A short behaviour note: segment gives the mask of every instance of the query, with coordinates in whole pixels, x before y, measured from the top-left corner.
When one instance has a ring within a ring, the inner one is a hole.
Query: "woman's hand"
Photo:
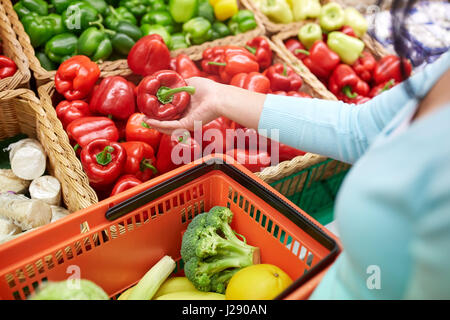
[[[172,121],[160,121],[149,118],[145,120],[147,124],[164,133],[168,134],[177,129],[186,129],[192,131],[194,130],[194,121],[201,121],[203,126],[221,115],[218,109],[219,102],[220,100],[221,86],[212,80],[200,77],[193,77],[186,80],[187,85],[195,87],[195,92],[191,97],[190,105],[181,119]]]

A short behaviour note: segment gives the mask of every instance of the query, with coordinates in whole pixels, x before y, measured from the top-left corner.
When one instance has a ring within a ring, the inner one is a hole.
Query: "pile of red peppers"
[[[352,104],[362,104],[368,101],[372,98],[389,89],[401,82],[411,74],[412,70],[412,64],[406,59],[401,59],[397,56],[393,55],[388,55],[377,61],[373,55],[365,49],[353,65],[349,65],[342,62],[338,54],[329,48],[325,40],[318,40],[307,50],[299,40],[294,37],[285,41],[286,48],[294,54],[318,79],[324,83],[327,87],[339,100]],[[347,30],[346,35],[356,37],[353,30]],[[402,72],[402,63],[403,64],[405,78]],[[346,26],[347,29],[351,29],[351,27]]]
[[[101,78],[98,65],[85,56],[73,56],[62,63],[55,74],[55,88],[62,98],[56,107],[56,113],[62,124],[92,186],[101,198],[112,196],[180,166],[184,163],[196,160],[209,151],[228,153],[254,173],[271,165],[271,146],[277,146],[280,151],[279,160],[284,161],[305,153],[259,136],[256,131],[245,128],[222,116],[203,126],[200,136],[188,131],[170,135],[163,134],[147,124],[146,119],[173,120],[181,118],[189,104],[191,95],[195,93],[195,88],[187,85],[185,79],[196,76],[205,77],[221,83],[231,84],[251,91],[289,96],[311,97],[300,90],[304,81],[290,67],[279,63],[273,64],[273,54],[269,43],[263,36],[250,40],[245,47],[223,46],[205,49],[202,60],[195,62],[183,53],[172,59],[160,35],[152,35],[141,38],[130,51],[127,62],[134,73],[142,76],[137,85],[121,76],[110,76]],[[207,133],[207,129],[215,129],[215,136],[222,139],[220,146]],[[240,137],[245,141],[244,146],[234,147]],[[172,154],[177,152],[182,162],[172,159]],[[263,138],[267,147],[263,149],[258,146]]]

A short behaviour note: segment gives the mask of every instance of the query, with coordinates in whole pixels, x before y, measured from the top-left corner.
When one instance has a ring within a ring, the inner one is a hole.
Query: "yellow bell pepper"
[[[216,19],[220,21],[224,21],[230,18],[234,15],[239,11],[238,7],[237,0],[209,0],[211,5],[213,6]]]

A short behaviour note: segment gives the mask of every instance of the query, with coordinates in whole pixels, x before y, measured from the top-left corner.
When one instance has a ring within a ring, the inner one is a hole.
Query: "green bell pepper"
[[[121,21],[114,30],[114,34],[111,39],[112,45],[115,52],[122,55],[126,56],[134,45],[142,36],[142,32],[139,27],[127,21]]]
[[[225,23],[218,21],[217,21],[212,24],[212,39],[215,40],[221,38],[227,37],[227,36],[231,35],[231,32],[227,25]]]
[[[175,50],[184,48],[188,48],[188,45],[186,41],[185,36],[183,33],[176,33],[171,35],[171,45],[170,50]]]
[[[98,29],[94,26],[90,27],[83,31],[78,40],[78,54],[85,55],[89,57],[94,61],[102,60],[106,60],[111,54],[113,50],[112,44],[110,39],[102,28]]]
[[[22,18],[22,23],[26,32],[30,39],[32,46],[36,48],[42,45],[55,35],[60,33],[65,32],[65,29],[60,16],[56,14],[51,14],[48,16],[39,16],[35,14],[30,14]]]
[[[206,19],[212,24],[215,20],[215,15],[213,6],[210,4],[209,0],[199,0],[198,8],[198,12],[197,15]]]
[[[308,19],[318,18],[321,13],[321,5],[319,0],[291,0],[291,4],[294,21],[302,21]]]
[[[97,10],[100,14],[104,16],[108,14],[109,10],[109,7],[105,0],[83,0],[88,3]]]
[[[327,44],[330,49],[339,55],[339,56],[344,63],[351,65],[360,57],[363,51],[364,47],[364,42],[357,38],[347,35],[342,32],[338,31],[334,31],[329,33],[327,39]]]
[[[309,50],[312,46],[317,40],[321,40],[323,39],[322,34],[322,30],[320,26],[316,23],[308,23],[301,27],[298,33],[298,38],[303,45]]]
[[[228,25],[232,34],[237,35],[235,34],[243,33],[250,30],[254,29],[257,25],[254,16],[253,12],[249,10],[240,10],[229,20]]]
[[[53,7],[57,13],[62,14],[73,1],[74,0],[51,0],[51,3]]]
[[[166,29],[169,33],[173,33],[174,31],[174,21],[170,13],[166,10],[155,10],[157,11],[153,11],[149,12],[142,17],[141,21],[141,25],[147,24],[154,25],[160,25],[166,28]]]
[[[45,48],[45,53],[51,61],[59,64],[77,53],[77,47],[78,39],[74,34],[70,33],[63,33],[53,37],[46,43]]]
[[[76,1],[71,3],[63,13],[62,18],[68,30],[78,34],[89,27],[91,22],[97,21],[99,14],[97,10],[92,6],[88,3],[84,1]]]
[[[163,39],[167,47],[171,48],[171,36],[170,34],[164,26],[158,25],[157,24],[153,25],[147,24],[143,24],[140,28],[142,32],[143,36],[149,35],[152,34],[159,34]]]
[[[186,40],[189,45],[192,44],[198,45],[203,43],[212,39],[212,27],[210,22],[206,19],[202,17],[197,17],[190,20],[183,24],[183,31],[186,36]]]
[[[344,11],[341,6],[341,5],[335,2],[331,2],[321,7],[321,12],[319,18],[319,23],[322,28],[325,32],[329,32],[333,31],[338,30],[344,25],[345,19],[345,15]]]
[[[282,23],[284,24],[293,22],[294,20],[292,12],[286,0],[263,0],[260,5],[260,9],[263,14],[267,16],[270,20],[276,23]]]
[[[133,24],[133,25],[137,25],[137,20],[135,17],[127,8],[123,7],[113,8],[115,7],[110,6],[109,9],[109,14],[106,16],[105,21],[105,26],[110,29],[115,30],[117,27],[120,21],[127,21]]]
[[[345,18],[344,25],[352,27],[352,28],[355,33],[357,37],[361,38],[366,32],[368,28],[368,22],[366,19],[359,11],[352,7],[347,7],[344,11]]]
[[[143,15],[151,9],[150,4],[148,0],[121,0],[120,2],[120,6],[127,8],[137,19],[141,18]]]
[[[45,70],[50,71],[55,70],[57,67],[55,63],[49,59],[45,53],[40,51],[39,51],[35,53],[35,54],[40,63],[41,67],[43,67]]]
[[[32,12],[34,12],[41,16],[46,16],[48,13],[48,4],[46,1],[42,0],[21,0],[22,4],[24,7]]]
[[[13,7],[19,18],[20,19],[21,19],[26,16],[31,15],[29,14],[37,15],[37,14],[31,11],[25,7],[21,1],[20,1],[15,4],[14,5]]]
[[[164,1],[165,0],[149,0],[152,11],[155,11],[164,10],[168,11],[168,7]]]
[[[174,20],[179,23],[183,23],[188,21],[196,15],[198,6],[198,0],[169,0],[169,10]]]

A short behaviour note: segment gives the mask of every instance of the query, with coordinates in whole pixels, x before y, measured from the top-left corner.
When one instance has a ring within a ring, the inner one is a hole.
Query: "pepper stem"
[[[220,62],[210,61],[209,60],[208,65],[210,65],[225,66],[226,66],[226,63]]]
[[[89,22],[90,27],[91,26],[95,26],[99,27],[100,31],[104,31],[105,28],[104,27],[102,23],[103,22],[103,18],[102,15],[99,14],[98,16],[98,20],[93,21]]]
[[[155,166],[152,165],[150,159],[145,159],[145,158],[141,161],[140,168],[140,169],[142,172],[148,169],[152,170],[153,173],[156,174],[158,173],[158,171]]]
[[[160,87],[157,93],[158,100],[162,103],[165,104],[172,102],[173,98],[173,95],[180,92],[186,92],[191,95],[195,93],[195,88],[192,86],[187,86],[172,88],[171,88],[164,86]]]
[[[144,121],[142,121],[141,124],[142,127],[149,129],[152,128]]]
[[[382,89],[381,92],[383,92],[389,89],[393,86],[394,86],[395,82],[395,81],[396,80],[392,79],[388,81]]]
[[[296,54],[302,53],[303,54],[309,56],[310,54],[310,52],[306,50],[302,49],[297,49],[293,52]]]
[[[245,47],[250,53],[255,54],[256,54],[256,49],[253,47],[246,45]]]
[[[73,148],[75,152],[80,148],[80,145],[78,144],[76,144]]]
[[[111,152],[115,151],[114,150],[114,148],[110,146],[106,146],[103,151],[97,154],[96,157],[97,163],[104,166],[108,165],[112,160],[112,157]]]
[[[120,20],[120,17],[114,7],[110,5],[109,8],[111,13],[116,19]]]
[[[286,77],[287,75],[287,69],[285,64],[283,64],[283,70],[282,75]]]
[[[357,97],[357,93],[353,92],[352,93],[352,88],[348,85],[347,85],[342,88],[342,92],[349,98],[352,99]]]

